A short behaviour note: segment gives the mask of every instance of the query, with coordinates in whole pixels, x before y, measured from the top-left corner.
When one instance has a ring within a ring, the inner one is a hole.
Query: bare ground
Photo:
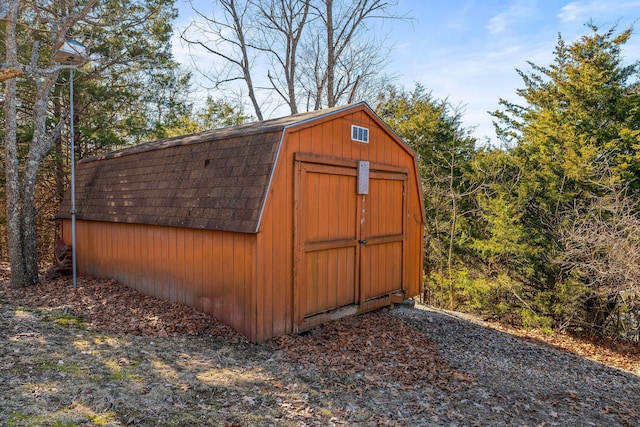
[[[638,345],[584,342],[570,337],[502,329],[465,315],[438,311],[423,306],[383,310],[318,327],[303,336],[287,336],[259,345],[251,344],[227,327],[194,309],[143,296],[115,282],[81,278],[77,290],[64,278],[19,291],[8,288],[6,269],[0,269],[0,426],[93,426],[97,425],[186,426],[423,425],[640,425],[640,354]]]

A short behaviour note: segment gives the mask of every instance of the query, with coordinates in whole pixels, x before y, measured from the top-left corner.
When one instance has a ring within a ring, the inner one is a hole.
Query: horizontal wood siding
[[[256,234],[250,234],[158,226],[86,221],[76,221],[78,275],[113,279],[124,285],[130,286],[145,294],[196,307],[229,325],[252,340],[256,339],[254,282],[256,277]],[[69,220],[63,220],[62,237],[67,244],[71,244],[71,228]]]
[[[398,143],[380,121],[373,117],[363,107],[340,117],[330,116],[290,128],[285,133],[266,203],[257,240],[257,275],[258,297],[257,308],[258,341],[293,331],[294,300],[300,290],[294,289],[293,284],[296,265],[294,261],[294,213],[296,200],[294,184],[295,180],[295,153],[303,153],[335,159],[366,160],[372,162],[372,169],[377,164],[396,168],[408,174],[406,193],[406,250],[403,257],[404,284],[407,297],[414,296],[420,292],[422,280],[423,224],[423,211],[415,160],[406,147]],[[351,140],[351,124],[369,128],[370,143],[366,144]]]

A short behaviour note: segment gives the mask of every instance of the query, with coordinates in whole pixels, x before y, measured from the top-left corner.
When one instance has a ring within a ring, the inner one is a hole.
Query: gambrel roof
[[[81,160],[76,167],[76,203],[78,220],[135,223],[252,233],[258,232],[260,216],[265,202],[272,173],[286,128],[342,112],[362,103],[295,115],[282,118],[218,129],[151,142],[103,155]],[[60,207],[58,218],[70,218],[70,196],[68,191]]]

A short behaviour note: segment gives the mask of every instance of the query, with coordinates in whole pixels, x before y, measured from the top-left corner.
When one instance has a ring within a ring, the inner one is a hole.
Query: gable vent
[[[352,140],[367,143],[369,142],[369,129],[367,128],[362,127],[354,125],[352,125]]]

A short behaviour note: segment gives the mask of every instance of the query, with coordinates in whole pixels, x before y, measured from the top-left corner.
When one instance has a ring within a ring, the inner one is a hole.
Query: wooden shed
[[[351,105],[166,139],[79,161],[76,171],[77,264],[80,275],[114,279],[142,293],[200,308],[256,342],[289,333],[301,331],[328,320],[377,308],[420,294],[422,279],[424,211],[415,153],[363,102]],[[60,209],[62,239],[71,245],[70,198],[68,193]]]

